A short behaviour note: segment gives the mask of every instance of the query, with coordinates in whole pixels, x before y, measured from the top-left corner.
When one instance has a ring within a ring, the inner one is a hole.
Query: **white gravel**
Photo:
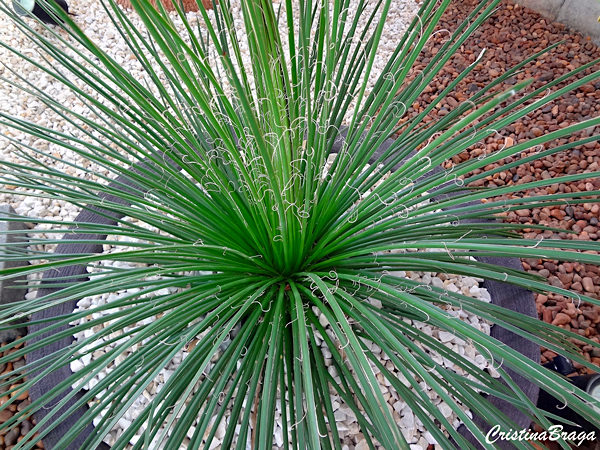
[[[141,77],[136,60],[132,57],[97,0],[81,0],[70,4],[70,10],[76,14],[75,20],[92,40],[108,51],[124,67]],[[0,110],[73,135],[79,138],[86,139],[83,133],[71,127],[38,100],[6,82],[0,82]],[[66,164],[72,162],[90,169],[101,170],[89,162],[55,144],[50,144],[3,127],[0,137],[0,158],[10,161],[16,159],[13,145],[4,137],[10,137],[26,145],[31,145],[58,159],[39,157],[46,163],[77,176],[88,177],[92,175]],[[79,100],[59,83],[32,66],[24,63],[4,49],[0,49],[0,61],[7,66],[18,70],[19,75],[35,83],[38,87],[64,104],[85,115],[91,114]],[[426,449],[429,443],[434,443],[432,436],[424,430],[420,422],[381,375],[377,374],[384,395],[413,450]],[[9,202],[19,214],[34,218],[51,218],[65,221],[74,219],[79,209],[59,200],[52,200],[6,194],[0,194],[0,202]],[[417,11],[418,5],[414,0],[394,2],[387,21],[371,81],[379,74],[399,37]],[[437,286],[489,301],[488,292],[478,287],[478,280],[470,277],[452,277],[442,274],[409,273],[399,274],[429,285]],[[111,434],[105,439],[110,444],[147,404],[172,373],[176,365],[189,354],[184,350],[166,367],[119,421]],[[344,449],[366,449],[367,445],[352,411],[339,398],[334,396],[335,416],[341,423],[339,430],[344,435]],[[455,336],[421,323],[412,324],[437,338],[447,346],[482,367],[488,367],[488,362],[482,355],[478,355],[473,347]],[[37,61],[43,61],[6,16],[0,14],[0,40],[29,55],[34,56]],[[109,302],[132,292],[117,292],[101,297],[81,299],[79,308],[84,309]],[[451,311],[458,317],[489,334],[489,324],[462,311]],[[447,405],[429,391],[442,412],[456,426],[459,421]],[[374,345],[370,350],[381,356],[381,361],[393,372],[398,373],[378,347]],[[13,80],[17,79],[4,65],[0,65],[0,76]],[[90,361],[90,356],[72,364],[72,369],[77,370]],[[283,444],[282,429],[278,428],[274,436],[279,447]],[[449,361],[439,358],[438,364],[454,369]],[[218,427],[217,437],[222,437],[225,423],[220,423]],[[91,330],[76,336],[79,340],[90,336]],[[113,363],[115,367],[128,356],[124,354]],[[101,375],[90,382],[91,386],[105,375]],[[193,21],[197,14],[191,13],[188,18]],[[133,23],[139,23],[132,13]],[[37,225],[37,229],[44,229],[45,225]],[[239,18],[239,9],[233,12]],[[217,441],[214,448],[221,448]],[[36,294],[32,292],[27,295],[31,297]],[[280,422],[279,412],[276,419]]]

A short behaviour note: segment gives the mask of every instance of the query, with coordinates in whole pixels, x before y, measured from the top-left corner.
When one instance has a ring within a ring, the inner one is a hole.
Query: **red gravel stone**
[[[582,282],[583,288],[588,292],[592,292],[592,294],[595,290],[594,282],[593,281],[591,277],[585,277],[583,279],[582,277]]]
[[[558,313],[552,322],[553,325],[563,325],[567,324],[571,322],[571,318],[570,316],[566,314],[561,312],[562,313]]]

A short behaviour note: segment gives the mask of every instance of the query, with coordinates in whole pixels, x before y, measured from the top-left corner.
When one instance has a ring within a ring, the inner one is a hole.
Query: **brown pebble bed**
[[[443,116],[478,90],[513,66],[530,56],[557,42],[565,41],[550,52],[527,65],[522,72],[510,78],[496,89],[500,92],[521,81],[532,78],[531,90],[538,88],[547,82],[600,57],[600,51],[587,37],[547,19],[529,9],[504,1],[498,10],[463,46],[410,109],[409,116],[418,114],[461,72],[474,61],[485,47],[486,53],[481,62],[429,116],[431,121]],[[454,164],[481,155],[484,151],[489,153],[600,115],[600,78],[567,94],[485,140],[485,147],[480,145],[454,158]],[[599,222],[600,204],[583,203],[510,211],[504,215],[507,222],[523,224],[539,224],[563,230],[558,232],[527,228],[522,233],[527,239],[553,238],[597,241],[600,233]],[[600,143],[594,142],[489,176],[473,185],[496,187],[518,184],[570,174],[599,171],[600,167]],[[600,327],[600,308],[555,294],[536,294],[536,304],[540,319],[567,329],[598,342]],[[593,265],[553,260],[527,259],[522,262],[524,270],[543,276],[552,285],[571,290],[595,298],[600,296],[600,268]],[[591,178],[583,181],[553,185],[528,191],[525,195],[541,195],[565,192],[582,192],[600,189],[600,178]],[[452,31],[463,20],[476,4],[475,0],[455,1],[448,9],[438,29]],[[449,35],[445,32],[438,32],[428,43],[420,58],[417,69],[422,69]],[[586,359],[600,366],[600,351],[576,341]],[[577,138],[600,134],[600,126],[577,134]],[[542,364],[552,359],[557,355],[542,347]],[[545,145],[544,149],[567,143],[570,139],[562,139]],[[582,77],[600,69],[597,64],[577,76]],[[521,157],[540,151],[540,147],[521,153]],[[587,373],[588,369],[575,363],[580,373]],[[505,163],[511,162],[514,158],[506,158]],[[488,170],[498,165],[488,165]]]
[[[417,114],[486,48],[487,52],[480,64],[427,119],[436,120],[514,64],[552,44],[564,40],[557,48],[526,66],[523,72],[508,80],[500,89],[504,89],[522,80],[535,78],[532,88],[540,87],[544,82],[555,78],[600,56],[600,51],[589,39],[528,9],[504,1],[492,18],[486,22],[449,62],[442,72],[409,111],[409,115]],[[587,84],[503,130],[485,141],[485,151],[493,152],[505,145],[512,145],[549,131],[553,131],[600,114],[600,80]],[[508,212],[504,218],[510,222],[524,224],[540,224],[565,230],[560,232],[525,229],[523,235],[528,238],[553,238],[597,241],[599,233],[599,204],[583,203]],[[600,170],[600,144],[592,143],[576,149],[556,154],[529,164],[525,164],[485,179],[480,184],[490,186],[500,186],[517,184],[569,174]],[[536,294],[536,304],[540,319],[571,330],[595,341],[599,340],[600,322],[599,308],[585,303],[578,304],[557,294],[542,295]],[[523,267],[526,271],[543,276],[552,284],[597,298],[600,294],[600,268],[586,264],[528,259],[523,261]],[[441,21],[440,29],[454,30],[476,4],[475,0],[454,1]],[[557,184],[535,190],[529,194],[551,194],[559,192],[588,191],[600,189],[600,178],[571,183]],[[0,431],[0,449],[10,449],[33,425],[28,420],[22,424],[20,430]],[[433,36],[421,55],[417,68],[423,68],[446,38],[448,33],[440,32]],[[586,359],[600,366],[600,352],[576,341]],[[8,410],[0,412],[0,422],[7,420],[17,409],[25,407],[30,400],[23,398]],[[484,151],[480,146],[454,158],[456,162],[478,156]],[[24,359],[0,366],[0,374],[24,365]],[[556,355],[552,352],[542,348],[542,364]],[[584,131],[579,137],[600,133],[600,128]],[[0,404],[6,401],[6,388],[0,388]],[[600,66],[596,66],[579,76],[599,70]],[[13,383],[17,384],[22,381],[16,377]],[[584,374],[586,369],[575,365]],[[541,150],[535,148],[523,154]],[[547,148],[558,144],[550,143]]]
[[[33,428],[34,424],[32,418],[20,423],[20,428],[14,428],[10,431],[4,430],[0,430],[0,449],[10,450],[19,441]],[[19,395],[13,403],[7,409],[0,411],[0,423],[7,421],[13,414],[26,408],[30,403],[28,393],[24,392],[23,394]],[[19,387],[23,380],[22,375],[13,375],[11,380],[12,384],[8,386],[0,387],[0,405],[9,400],[10,394],[5,393]],[[7,363],[0,363],[0,373],[7,373],[12,372],[21,368],[26,364],[24,356]],[[0,357],[4,357],[9,355],[22,347],[22,343],[10,350],[5,352],[0,352]],[[42,442],[38,441],[37,448],[44,448]]]

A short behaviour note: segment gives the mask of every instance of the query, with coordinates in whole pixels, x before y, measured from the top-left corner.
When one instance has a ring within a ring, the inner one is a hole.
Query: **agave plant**
[[[514,423],[480,393],[506,399],[546,429],[550,418],[527,398],[506,372],[509,368],[561,399],[591,423],[600,424],[593,397],[452,314],[452,308],[461,308],[597,371],[567,340],[574,337],[596,348],[599,344],[577,334],[444,288],[427,286],[402,275],[406,271],[441,272],[507,282],[539,292],[553,292],[598,305],[598,300],[546,284],[540,277],[476,261],[473,256],[531,257],[599,264],[597,242],[520,239],[517,225],[490,220],[503,211],[579,201],[580,192],[525,197],[516,194],[531,188],[599,175],[587,173],[490,189],[468,188],[473,182],[516,165],[600,139],[599,135],[581,138],[508,163],[507,157],[600,124],[596,117],[438,171],[432,169],[599,74],[581,75],[592,63],[533,91],[528,80],[502,92],[501,83],[544,52],[532,56],[477,92],[438,121],[423,120],[481,60],[473,62],[418,115],[407,116],[407,110],[482,22],[491,16],[499,1],[481,1],[430,60],[425,71],[410,71],[451,0],[424,0],[417,16],[378,76],[371,77],[391,1],[315,1],[242,0],[243,31],[232,17],[230,0],[219,0],[208,13],[199,1],[199,24],[191,23],[180,8],[172,15],[144,0],[131,1],[145,28],[140,30],[112,0],[101,0],[144,72],[143,80],[131,74],[92,41],[63,10],[48,2],[44,7],[65,23],[60,30],[15,15],[2,6],[46,58],[43,64],[3,42],[2,46],[61,82],[85,104],[87,112],[73,111],[22,77],[19,87],[36,97],[86,139],[0,112],[0,123],[73,152],[91,164],[68,163],[84,176],[75,176],[42,162],[58,158],[37,147],[14,141],[22,163],[3,162],[0,177],[8,192],[68,202],[107,219],[104,223],[37,220],[27,247],[20,243],[4,245],[2,260],[31,262],[27,266],[2,270],[3,279],[28,275],[31,289],[41,289],[38,298],[0,306],[1,328],[18,327],[10,321],[83,298],[122,293],[101,304],[31,324],[39,330],[1,348],[2,352],[25,342],[11,357],[46,348],[79,333],[85,337],[25,365],[26,381],[9,389],[12,398],[0,406],[1,412],[44,377],[69,364],[85,361],[77,371],[4,423],[0,429],[8,429],[45,407],[47,413],[16,447],[30,449],[81,406],[90,405],[56,446],[65,449],[93,420],[96,425],[82,447],[95,448],[156,376],[184,348],[189,352],[148,405],[117,440],[113,448],[125,448],[137,432],[144,430],[133,448],[210,448],[219,423],[226,425],[221,448],[273,448],[275,426],[282,428],[285,448],[341,448],[342,442],[332,403],[333,393],[354,413],[369,447],[406,448],[410,447],[380,388],[385,379],[442,447],[472,448],[421,388],[423,383],[449,406],[475,438],[485,444],[485,435],[464,408],[507,431]],[[416,321],[453,334],[474,346],[497,370],[485,371],[412,324]],[[39,244],[109,245],[101,254],[41,251]],[[89,278],[55,277],[51,274],[71,265],[89,268]],[[382,364],[370,350],[375,343],[395,368]],[[453,361],[455,371],[435,362],[437,355]],[[10,373],[0,375],[0,386],[10,385]],[[186,30],[180,35],[173,22],[176,15]],[[88,384],[102,370],[107,372],[99,383]],[[126,351],[130,355],[116,367],[111,365]],[[488,200],[508,193],[506,200]],[[251,59],[242,57],[246,45]]]

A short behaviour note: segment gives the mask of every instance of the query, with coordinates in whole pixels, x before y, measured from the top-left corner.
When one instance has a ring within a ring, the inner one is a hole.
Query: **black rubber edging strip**
[[[537,314],[533,294],[526,289],[509,284],[495,281],[485,280],[483,286],[489,291],[492,303],[532,317],[537,318]],[[523,354],[535,362],[540,364],[540,346],[501,327],[494,325],[491,330],[491,336]],[[73,374],[68,364],[41,379],[29,391],[31,400],[35,401],[59,383]],[[53,449],[64,434],[72,428],[77,421],[88,409],[87,405],[79,408],[47,434],[43,440],[46,449]],[[99,208],[92,208],[82,211],[76,218],[75,222],[108,225],[115,225],[124,214],[106,211]],[[68,281],[84,281],[88,279],[86,267],[82,265],[75,265],[44,272],[43,280],[50,283],[53,278],[61,278]],[[510,403],[495,397],[490,397],[489,401],[501,411],[513,420],[519,428],[529,428],[532,419]],[[70,300],[33,314],[30,320],[35,321],[45,320],[70,313],[75,309],[77,300]],[[75,341],[71,336],[26,354],[28,363],[34,363],[45,356],[69,346]],[[57,246],[55,253],[62,254],[89,253],[101,253],[103,249],[101,244],[88,244],[64,243]],[[539,387],[531,381],[509,369],[505,369],[511,378],[535,405],[539,394]],[[515,258],[477,257],[479,261],[522,271],[520,260]],[[59,450],[80,450],[85,440],[94,430],[91,422],[68,447]],[[33,415],[38,422],[49,413],[50,409],[73,390],[69,386],[53,403],[38,410]],[[108,186],[119,189],[126,185],[135,190],[135,183],[128,177],[121,175]],[[68,239],[104,240],[108,236],[97,234],[69,234]],[[457,430],[477,448],[484,449],[462,424]],[[79,392],[57,412],[56,417],[66,411],[84,394]],[[374,161],[395,141],[388,139],[377,150],[369,162]],[[66,325],[30,340],[28,344],[39,342],[49,335],[68,329]],[[332,153],[337,153],[340,149],[347,130],[342,130],[340,137],[334,143]],[[491,428],[481,417],[474,416],[475,423],[486,432]],[[37,298],[56,292],[61,288],[45,288],[38,291]],[[37,332],[46,327],[48,322],[28,326],[29,333]],[[125,205],[129,203],[117,196],[103,196],[109,201]],[[495,443],[502,449],[510,449],[515,448],[508,440]],[[145,161],[136,165],[147,170],[153,170]],[[103,442],[96,449],[107,450],[111,447]],[[441,171],[441,167],[436,167],[429,174]]]

